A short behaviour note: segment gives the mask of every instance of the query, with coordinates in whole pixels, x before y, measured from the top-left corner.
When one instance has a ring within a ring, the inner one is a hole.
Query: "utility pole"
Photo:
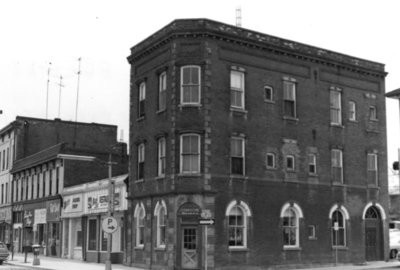
[[[108,191],[109,195],[108,212],[108,217],[113,217],[114,211],[114,182],[112,179],[112,166],[113,162],[112,161],[112,156],[110,152],[109,157],[109,161],[107,162],[108,168]],[[105,264],[105,270],[111,270],[112,268],[111,263],[111,259],[112,239],[112,232],[108,232],[107,245],[107,254]]]

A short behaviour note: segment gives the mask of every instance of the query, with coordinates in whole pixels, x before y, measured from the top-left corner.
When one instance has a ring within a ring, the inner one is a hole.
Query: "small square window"
[[[311,239],[316,239],[315,228],[315,226],[313,225],[308,225],[308,238]]]
[[[375,106],[371,106],[369,109],[369,119],[372,120],[377,120],[377,115],[376,108]]]
[[[275,154],[273,153],[267,153],[266,160],[266,165],[268,169],[274,169],[276,165],[275,164]]]
[[[287,170],[292,171],[296,170],[295,169],[295,161],[294,156],[289,155],[287,156],[286,157],[286,166]]]
[[[264,89],[264,100],[267,101],[273,101],[273,88],[269,86],[265,86]]]

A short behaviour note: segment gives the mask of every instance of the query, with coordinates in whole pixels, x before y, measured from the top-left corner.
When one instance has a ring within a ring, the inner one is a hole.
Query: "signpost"
[[[207,229],[208,231],[208,225],[214,225],[216,220],[211,218],[212,216],[211,210],[207,209],[203,209],[200,215],[201,218],[198,220],[199,224],[200,225],[204,225],[205,235],[205,242],[204,240],[205,246],[204,258],[205,260],[204,266],[205,268],[203,269],[207,270],[208,264],[207,250],[208,246],[208,234]]]
[[[115,232],[118,228],[118,224],[117,220],[113,217],[109,216],[110,217],[105,218],[102,223],[102,228],[104,232],[111,234]]]

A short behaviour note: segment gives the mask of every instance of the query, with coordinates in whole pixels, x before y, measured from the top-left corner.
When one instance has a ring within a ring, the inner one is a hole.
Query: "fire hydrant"
[[[33,245],[32,246],[33,254],[34,256],[32,265],[40,265],[40,260],[38,256],[39,256],[41,246],[37,244]]]

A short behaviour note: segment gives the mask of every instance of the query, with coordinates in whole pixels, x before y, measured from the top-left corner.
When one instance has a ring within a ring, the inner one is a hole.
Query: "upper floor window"
[[[200,104],[200,92],[201,87],[200,80],[200,66],[182,66],[181,69],[181,104],[194,105]]]
[[[308,163],[309,173],[312,174],[316,174],[317,172],[316,155],[314,154],[309,154],[308,157]]]
[[[275,154],[273,153],[267,153],[266,158],[266,167],[269,169],[275,169],[276,167]]]
[[[333,181],[336,182],[343,183],[343,162],[342,151],[338,149],[332,149],[331,152],[331,157],[332,175]]]
[[[377,114],[376,107],[374,106],[370,106],[369,109],[369,120],[377,120]]]
[[[140,144],[139,144],[138,148],[137,161],[138,159],[137,172],[137,179],[139,180],[144,178],[144,172],[145,154],[145,145],[146,144],[142,143]]]
[[[167,80],[167,74],[166,72],[162,72],[159,76],[159,82],[158,101],[158,111],[164,111],[166,108],[166,98]]]
[[[342,115],[341,108],[341,92],[336,90],[331,90],[330,93],[330,104],[331,120],[331,124],[337,125],[341,125],[342,124],[342,120],[341,113]]]
[[[165,138],[160,138],[158,141],[158,171],[157,175],[159,176],[163,176],[165,175],[166,159],[166,142]]]
[[[185,134],[181,135],[180,146],[180,173],[200,173],[200,136],[196,134]]]
[[[231,70],[230,73],[230,78],[231,98],[231,107],[239,109],[244,109],[244,99],[245,91],[244,76],[244,72],[239,71],[235,70]]]
[[[375,153],[368,153],[367,156],[367,174],[368,184],[377,185],[378,171],[378,163],[377,154]]]
[[[290,117],[292,118],[296,118],[296,83],[292,81],[283,80],[283,90],[284,97],[283,95],[284,105],[284,116]]]
[[[286,158],[286,169],[289,171],[294,171],[295,169],[295,157],[292,155],[287,155]]]
[[[356,121],[356,103],[353,101],[349,101],[349,120],[352,121]]]
[[[274,97],[273,94],[273,88],[270,86],[264,86],[264,100],[267,101],[272,102]]]
[[[143,117],[145,114],[145,108],[146,90],[146,84],[145,82],[141,82],[139,86],[139,98],[138,115],[139,117]]]
[[[245,164],[244,160],[245,156],[244,142],[244,138],[238,137],[235,137],[231,138],[231,173],[234,174],[239,175],[243,175],[245,174],[244,169]]]

